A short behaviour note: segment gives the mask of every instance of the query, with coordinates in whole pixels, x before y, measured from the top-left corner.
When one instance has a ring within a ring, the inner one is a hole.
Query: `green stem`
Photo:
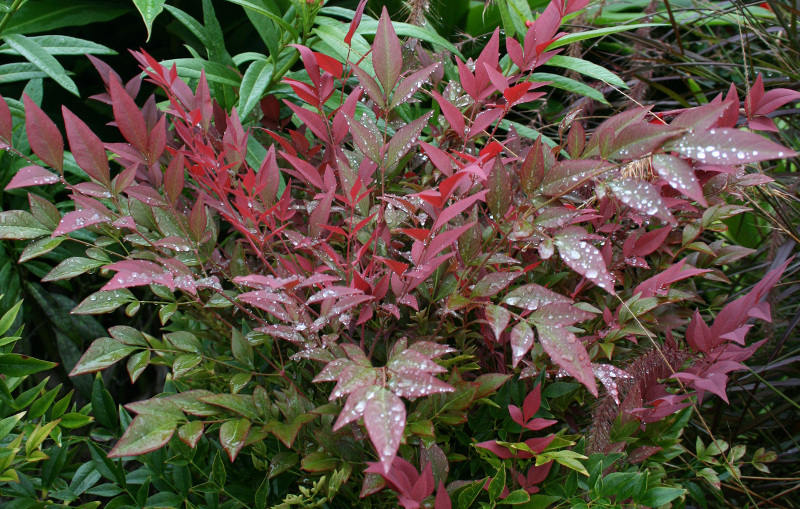
[[[2,20],[0,20],[0,33],[1,35],[10,21],[12,17],[21,6],[26,0],[14,0],[14,2],[9,9],[9,10],[4,16]]]

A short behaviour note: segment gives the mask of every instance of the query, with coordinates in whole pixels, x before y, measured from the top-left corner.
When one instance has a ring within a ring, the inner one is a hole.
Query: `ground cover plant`
[[[553,86],[573,92],[579,81],[540,71],[553,61],[613,83],[620,78],[583,60],[562,55],[569,44],[607,32],[563,33],[560,26],[588,6],[584,0],[550,3],[539,16],[509,14],[505,38],[496,29],[475,58],[445,57],[435,39],[401,41],[385,10],[378,21],[339,8],[321,12],[316,1],[294,4],[322,28],[315,40],[283,47],[289,63],[281,82],[243,122],[234,90],[210,79],[203,68],[183,81],[177,62],[160,63],[144,51],[132,51],[144,74],[126,81],[96,57],[91,59],[107,90],[95,98],[108,104],[122,143],[95,131],[65,107],[57,123],[26,94],[15,112],[0,101],[0,141],[19,164],[5,191],[28,197],[28,209],[0,212],[0,238],[25,241],[20,263],[41,263],[67,245],[71,251],[41,276],[64,286],[93,272],[94,289],[68,315],[75,318],[113,314],[113,321],[68,368],[73,378],[116,369],[132,382],[161,376],[156,395],[119,405],[96,374],[85,407],[54,402],[59,390],[41,382],[15,397],[23,378],[53,366],[12,352],[18,334],[2,343],[0,394],[20,414],[4,416],[0,481],[10,507],[33,507],[42,499],[104,507],[448,507],[678,507],[714,505],[721,482],[741,488],[745,505],[747,469],[766,470],[776,453],[729,445],[715,438],[701,408],[711,398],[727,401],[730,377],[769,340],[770,292],[794,266],[785,251],[753,287],[736,295],[702,293],[708,282],[729,281],[725,269],[752,252],[725,242],[726,221],[749,210],[739,202],[751,188],[771,182],[756,164],[797,157],[796,152],[750,129],[764,127],[766,115],[800,97],[790,89],[764,90],[760,75],[741,102],[735,87],[703,106],[662,113],[640,106],[612,115],[590,131],[569,115],[549,138],[524,121]],[[90,413],[95,417],[87,436],[62,445],[57,430],[67,422],[87,427]],[[42,189],[68,196],[61,210],[37,193]],[[691,422],[700,423],[696,441],[684,439]],[[351,18],[349,25],[321,14]]]

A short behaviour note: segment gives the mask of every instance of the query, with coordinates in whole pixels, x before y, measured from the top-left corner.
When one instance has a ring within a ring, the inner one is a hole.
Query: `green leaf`
[[[530,77],[532,82],[551,82],[549,86],[561,89],[593,99],[604,104],[608,105],[607,101],[601,92],[595,89],[590,86],[573,79],[560,75],[548,73],[532,73]]]
[[[329,453],[322,451],[313,452],[303,458],[301,462],[301,468],[306,471],[313,472],[321,472],[334,470],[340,461],[333,457]]]
[[[49,76],[33,64],[25,62],[19,62],[21,63],[16,63],[0,65],[0,84],[10,83],[12,82],[33,80],[39,78],[45,78]]]
[[[50,32],[58,28],[69,26],[79,26],[97,22],[108,21],[128,12],[129,8],[102,1],[90,0],[38,0],[34,2],[27,2],[13,16],[3,32],[5,34],[23,34],[39,32]]]
[[[35,65],[61,86],[75,95],[79,96],[77,87],[73,80],[66,75],[66,72],[59,62],[34,40],[21,35],[10,34],[5,36],[6,43],[13,49],[29,61]]]
[[[89,271],[104,266],[105,262],[88,258],[80,257],[71,257],[62,261],[41,280],[46,282],[70,279]]]
[[[244,445],[251,423],[248,419],[237,419],[227,421],[222,424],[220,428],[220,444],[226,452],[232,463]]]
[[[232,339],[231,344],[233,356],[239,362],[251,369],[254,367],[254,355],[252,347],[248,341],[239,331],[234,328],[232,331]]]
[[[149,350],[144,350],[130,356],[127,365],[127,370],[132,383],[135,383],[136,381],[149,364],[150,358],[150,354]]]
[[[0,420],[0,440],[4,439],[14,428],[15,425],[21,420],[25,413],[26,412],[20,412],[18,413]]]
[[[279,56],[281,43],[281,33],[273,20],[251,9],[244,8],[245,13],[261,38],[268,50],[270,58],[273,62],[277,62]],[[280,10],[273,0],[253,0],[251,3],[258,5],[278,16],[281,14]]]
[[[190,447],[194,448],[202,436],[204,429],[203,421],[192,421],[178,428],[178,433],[179,439]]]
[[[91,396],[91,402],[92,410],[99,424],[110,430],[116,429],[117,425],[117,407],[113,399],[110,394],[106,389],[101,375],[97,373],[94,378]]]
[[[151,34],[152,25],[156,17],[163,11],[165,0],[132,0],[137,9],[140,13],[146,26],[147,32],[147,37],[146,41],[149,41]]]
[[[19,263],[23,263],[52,251],[62,243],[67,237],[57,237],[55,238],[43,237],[32,242],[26,246],[19,258]]]
[[[40,223],[30,213],[20,210],[13,210],[9,211],[0,212],[0,239],[26,240],[35,239],[46,235],[50,235],[52,231],[47,229]]]
[[[299,41],[299,35],[292,25],[291,25],[279,16],[260,6],[252,2],[245,0],[227,0],[230,2],[241,6],[249,10],[262,14],[282,27],[283,29],[291,34],[295,41]]]
[[[240,94],[239,103],[237,107],[237,112],[242,120],[249,114],[258,103],[270,83],[273,73],[273,67],[271,63],[266,60],[256,60],[250,64],[242,79],[239,94]]]
[[[485,478],[469,485],[461,491],[458,497],[458,503],[457,507],[461,509],[468,509],[472,504],[482,490],[486,480]]]
[[[99,371],[106,368],[134,352],[136,348],[121,343],[111,338],[99,338],[93,342],[78,362],[71,372],[69,376],[75,376]]]
[[[30,456],[33,451],[39,448],[39,447],[44,441],[52,430],[59,424],[59,420],[55,420],[44,425],[38,425],[30,434],[25,446],[25,450],[26,456]]]
[[[685,490],[677,488],[661,487],[655,487],[647,490],[647,491],[637,502],[642,505],[652,507],[659,507],[670,502],[675,499],[685,494]]]
[[[115,55],[117,52],[103,45],[87,40],[61,35],[44,35],[42,36],[34,36],[27,38],[36,43],[51,55],[81,55],[85,54],[106,55]],[[14,55],[20,55],[20,53],[9,45],[5,44],[0,47],[0,53]]]
[[[254,404],[252,396],[248,395],[218,394],[214,394],[200,398],[201,401],[212,405],[221,407],[231,411],[247,419],[254,420],[258,418],[258,411]]]
[[[596,79],[619,88],[629,89],[626,83],[614,73],[601,66],[585,60],[578,58],[560,55],[554,55],[546,64],[571,70]]]
[[[87,298],[72,310],[72,314],[103,314],[114,310],[123,305],[136,300],[130,290],[126,289],[118,289],[109,291],[98,291]]]
[[[662,24],[645,23],[643,24],[635,24],[619,26],[615,26],[598,29],[572,33],[560,38],[547,47],[546,52],[556,48],[571,44],[579,41],[601,37],[625,31],[635,30],[639,28],[666,26]]]
[[[524,489],[520,489],[512,492],[504,499],[498,502],[499,504],[518,505],[523,504],[527,504],[530,500],[530,495]]]
[[[190,354],[179,355],[175,359],[172,366],[173,374],[173,378],[177,379],[181,377],[196,366],[202,361],[202,356],[199,354]]]
[[[220,452],[217,452],[212,463],[212,470],[211,481],[216,483],[220,486],[224,486],[226,482],[227,475],[225,465]]]
[[[72,413],[64,414],[60,422],[60,426],[68,429],[72,429],[79,428],[86,425],[90,423],[94,420],[92,417],[88,416],[78,413]]]
[[[108,454],[109,458],[141,455],[159,449],[168,443],[174,432],[177,425],[175,420],[164,419],[160,416],[148,415],[138,415],[133,420],[120,440]]]
[[[491,501],[495,501],[498,499],[504,488],[506,483],[506,475],[505,464],[501,464],[500,470],[499,470],[494,478],[490,482],[488,487],[488,491],[489,497]]]
[[[57,367],[56,363],[41,360],[24,355],[12,353],[8,354],[0,355],[0,373],[9,377],[20,377],[29,375]]]
[[[23,301],[20,300],[0,318],[0,334],[5,334],[11,327],[16,319],[19,310],[21,306]]]

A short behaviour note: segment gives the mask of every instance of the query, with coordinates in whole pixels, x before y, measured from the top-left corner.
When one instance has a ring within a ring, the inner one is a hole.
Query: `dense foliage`
[[[755,505],[744,479],[776,459],[776,452],[717,439],[706,411],[709,401],[729,402],[732,378],[770,344],[776,285],[793,266],[789,248],[774,253],[759,282],[733,293],[714,286],[731,282],[731,268],[755,251],[731,243],[727,226],[748,211],[753,189],[780,189],[759,165],[777,159],[785,172],[798,153],[769,137],[785,126],[773,113],[800,100],[800,93],[753,77],[742,96],[734,85],[702,105],[659,111],[634,104],[594,124],[581,119],[588,102],[564,112],[556,129],[529,121],[545,99],[568,100],[568,91],[608,105],[605,95],[581,82],[577,73],[622,89],[628,86],[616,73],[566,52],[583,41],[627,30],[630,26],[565,33],[562,24],[587,12],[588,0],[551,1],[537,17],[524,2],[498,2],[503,24],[470,59],[445,39],[417,25],[368,18],[363,0],[355,11],[298,0],[285,10],[269,1],[241,2],[269,53],[228,55],[211,1],[205,0],[203,24],[176,7],[165,6],[202,44],[209,56],[160,62],[145,51],[131,52],[142,72],[127,81],[97,57],[90,58],[106,89],[95,97],[113,116],[112,129],[92,127],[64,105],[59,118],[42,108],[41,84],[0,103],[0,142],[5,150],[5,188],[16,206],[0,213],[0,238],[18,241],[19,263],[30,273],[25,292],[47,311],[59,351],[84,407],[42,375],[56,364],[13,352],[23,330],[1,340],[0,493],[11,507],[35,507],[41,501],[96,507],[434,507],[706,507],[720,499],[723,482]],[[21,302],[0,318],[0,334],[12,330]],[[164,2],[149,11],[136,1],[149,31]],[[18,36],[5,41],[23,57],[31,39]],[[139,392],[112,391],[124,376]],[[571,78],[541,71],[547,66],[571,69]],[[47,75],[69,89],[65,72]]]

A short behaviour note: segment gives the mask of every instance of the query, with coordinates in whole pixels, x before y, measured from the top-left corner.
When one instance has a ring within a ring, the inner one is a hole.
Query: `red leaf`
[[[475,77],[466,64],[463,63],[460,58],[456,57],[457,66],[461,85],[465,92],[474,99],[478,100],[478,91],[476,87]]]
[[[63,170],[63,160],[64,144],[62,136],[55,124],[36,104],[27,94],[23,94],[23,101],[26,114],[26,131],[31,149],[43,162],[59,171]]]
[[[124,138],[135,148],[143,154],[148,154],[148,134],[143,115],[133,100],[114,76],[110,76],[110,92],[114,116],[118,127]]]
[[[64,106],[61,107],[71,151],[78,165],[82,169],[92,178],[104,185],[110,186],[110,179],[108,159],[103,144],[97,135],[82,121]]]
[[[636,241],[634,245],[633,252],[625,255],[626,256],[634,255],[639,256],[646,256],[657,250],[665,241],[667,237],[672,230],[672,227],[668,226],[662,228],[647,232],[640,236]]]
[[[328,140],[327,124],[318,114],[294,104],[287,100],[283,101],[313,133],[318,137],[324,140]]]
[[[587,387],[590,393],[597,398],[598,394],[596,383],[587,351],[583,344],[575,335],[564,328],[537,326],[540,341],[545,351],[556,364]]]
[[[153,164],[161,157],[166,147],[166,137],[167,133],[166,128],[166,116],[162,116],[153,127],[148,136],[147,145],[145,155],[148,163]]]
[[[682,270],[686,262],[685,259],[658,274],[642,282],[634,289],[633,294],[640,293],[642,298],[652,297],[656,295],[666,295],[669,286],[673,283],[693,276],[710,272],[709,270],[690,268],[686,270]]]
[[[764,96],[764,87],[762,77],[763,76],[759,73],[744,101],[744,107],[747,118],[750,118],[754,116],[756,107],[761,101]]]
[[[384,6],[378,25],[372,49],[372,61],[376,76],[383,86],[384,91],[388,95],[393,90],[402,71],[402,65],[403,61],[401,45],[400,41],[395,32],[387,11]]]
[[[496,441],[492,440],[490,441],[482,442],[474,445],[476,447],[485,449],[491,452],[497,456],[501,459],[509,459],[514,456],[508,449],[500,445]]]
[[[774,132],[778,132],[778,129],[774,122],[771,118],[764,116],[759,116],[751,118],[749,121],[748,119],[747,125],[750,129],[755,130],[767,131]]]
[[[351,45],[352,38],[356,31],[359,25],[365,8],[368,0],[361,0],[358,5],[355,11],[353,19],[351,22],[350,27],[344,39],[344,43],[349,46]]]
[[[476,201],[483,200],[488,191],[489,190],[483,190],[465,199],[456,202],[447,208],[443,210],[434,223],[432,231],[437,231],[457,215],[471,207]]]
[[[439,105],[443,114],[453,130],[463,139],[465,135],[465,123],[463,114],[457,107],[448,101],[436,91],[432,89],[431,93],[432,95]]]
[[[0,139],[4,140],[6,144],[10,146],[12,139],[12,129],[13,127],[10,109],[4,98],[0,95]]]
[[[704,130],[717,125],[720,119],[728,108],[728,104],[723,102],[718,102],[689,109],[677,116],[670,124],[670,126],[688,129]]]
[[[787,103],[800,101],[800,92],[789,89],[779,88],[766,92],[757,105],[755,105],[753,113],[755,115],[765,115],[773,112]]]
[[[535,386],[533,390],[527,395],[523,403],[524,420],[527,421],[531,419],[539,411],[541,404],[541,384]]]
[[[42,185],[50,184],[58,182],[60,178],[57,174],[52,173],[39,166],[31,165],[22,168],[17,172],[6,187],[6,190],[18,188]]]
[[[184,154],[179,152],[177,156],[172,158],[164,174],[164,192],[171,205],[174,205],[180,196],[184,188]]]
[[[529,82],[524,82],[510,87],[503,91],[503,95],[507,102],[509,106],[513,106],[517,104],[526,95],[532,84]],[[579,123],[574,125],[580,125]]]

